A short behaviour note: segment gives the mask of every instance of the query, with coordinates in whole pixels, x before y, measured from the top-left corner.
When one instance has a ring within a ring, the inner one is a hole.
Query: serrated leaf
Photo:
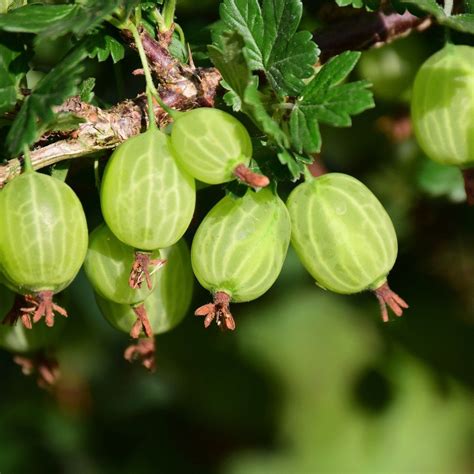
[[[403,0],[402,4],[412,5],[423,11],[431,14],[437,17],[440,15],[445,15],[442,7],[434,0]]]
[[[247,53],[250,69],[264,71],[267,78],[275,92],[279,95],[298,95],[304,86],[303,79],[309,78],[314,72],[313,67],[317,59],[318,51],[316,44],[312,40],[312,34],[304,31],[297,32],[302,14],[302,4],[300,0],[264,0],[261,7],[258,0],[225,0],[221,5],[220,12],[221,17],[228,30],[237,31],[242,35]]]
[[[188,59],[188,52],[186,48],[180,40],[176,35],[173,35],[173,36],[169,45],[169,51],[173,57],[177,59],[182,63],[186,63]]]
[[[102,62],[106,60],[110,57],[112,57],[113,62],[116,63],[124,58],[125,53],[125,49],[122,43],[120,43],[116,38],[106,33],[100,32],[90,37],[89,43],[90,45],[89,52],[89,57],[93,58],[97,57],[98,62]]]
[[[241,110],[251,117],[258,127],[262,130],[276,143],[283,147],[288,145],[288,140],[285,134],[281,129],[279,125],[268,113],[262,101],[261,96],[258,90],[258,77],[252,75],[248,65],[248,59],[245,55],[243,38],[236,32],[232,33],[228,32],[223,34],[220,40],[220,48],[214,45],[209,47],[209,52],[211,59],[222,75],[225,81],[225,85],[231,93],[226,93],[226,101],[232,105],[235,110]]]
[[[280,163],[288,167],[288,171],[289,170],[294,181],[299,178],[304,169],[304,165],[300,162],[298,162],[295,158],[289,151],[285,149],[281,149],[277,154]]]
[[[77,92],[77,88],[83,68],[83,62],[88,53],[85,44],[81,43],[39,81],[32,94],[27,97],[15,119],[7,136],[7,145],[12,156],[20,153],[24,145],[30,146],[49,123],[53,122],[55,116],[52,108]]]
[[[68,17],[75,6],[71,5],[44,5],[34,4],[15,9],[6,14],[0,15],[0,30],[11,32],[30,33],[38,33],[44,30]]]
[[[94,97],[95,78],[93,77],[89,77],[83,81],[79,87],[79,95],[80,99],[84,102],[91,103]]]
[[[56,38],[64,35],[70,33],[80,36],[100,25],[104,19],[112,13],[120,4],[120,0],[102,0],[99,2],[91,0],[82,3],[73,5],[44,5],[32,4],[13,10],[6,14],[0,16],[0,30],[12,32],[31,33],[35,33],[39,35],[39,39],[44,38]]]
[[[370,84],[366,81],[360,81],[342,84],[341,83],[353,69],[360,57],[360,53],[349,51],[333,58],[325,64],[313,80],[307,84],[301,96],[296,102],[290,116],[290,133],[293,147],[299,153],[315,153],[320,151],[321,141],[318,122],[338,127],[351,126],[351,116],[358,114],[374,106],[372,93],[367,89]]]
[[[411,5],[421,10],[434,16],[437,22],[442,25],[465,33],[474,34],[474,13],[468,13],[456,15],[447,16],[442,7],[434,0],[404,0],[403,5]]]
[[[354,8],[360,8],[364,7],[369,10],[373,10],[380,7],[380,0],[335,0],[338,5],[342,7],[349,6],[353,7]]]
[[[337,5],[342,7],[347,6],[351,6],[355,8],[360,8],[364,6],[364,1],[362,0],[336,0]]]
[[[445,17],[440,23],[453,29],[466,33],[474,34],[474,13],[467,13],[465,14],[454,15],[449,17]]]
[[[17,40],[16,36],[8,35],[0,35],[0,115],[11,110],[16,104],[21,80],[29,69],[28,62],[30,56],[30,52],[24,48],[23,44]]]

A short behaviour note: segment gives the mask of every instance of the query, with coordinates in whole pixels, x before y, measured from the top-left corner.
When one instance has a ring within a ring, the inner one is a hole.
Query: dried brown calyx
[[[239,164],[234,170],[234,175],[243,183],[254,188],[260,188],[268,186],[270,182],[269,178],[264,175],[256,173],[251,170],[244,164]]]
[[[32,329],[32,323],[29,314],[22,313],[22,308],[26,305],[24,296],[16,294],[14,302],[12,307],[6,315],[2,321],[2,324],[11,326],[15,325],[20,318],[24,327],[28,329]]]
[[[403,299],[390,289],[387,282],[385,282],[378,288],[374,290],[374,292],[379,302],[383,322],[388,322],[389,318],[387,308],[388,305],[393,312],[399,317],[403,315],[403,309],[409,308],[409,306]]]
[[[133,310],[137,318],[130,332],[130,336],[135,339],[139,338],[139,337],[142,332],[148,337],[153,337],[153,333],[148,317],[144,303],[140,304],[135,306],[134,305]]]
[[[54,326],[54,314],[55,312],[65,317],[69,317],[66,310],[53,302],[53,292],[49,290],[41,291],[31,295],[25,295],[24,298],[26,303],[32,306],[20,308],[21,316],[20,316],[23,323],[27,328],[31,328],[31,321],[27,322],[32,317],[33,324],[39,321],[44,317],[47,326],[50,327]]]
[[[205,316],[204,323],[205,328],[209,327],[214,319],[219,328],[223,330],[234,330],[236,326],[234,319],[230,311],[229,306],[231,298],[226,292],[216,292],[214,295],[214,302],[202,306],[195,310],[195,316]]]
[[[147,286],[151,291],[152,285],[150,268],[158,269],[166,264],[166,259],[152,259],[150,253],[137,251],[135,253],[135,258],[129,278],[129,286],[134,289],[141,288],[142,283],[146,280]]]
[[[137,341],[126,348],[124,352],[124,357],[127,361],[131,362],[138,361],[147,369],[151,372],[154,372],[156,368],[155,357],[155,340],[153,336],[148,338],[142,338]]]
[[[17,355],[13,357],[14,362],[20,366],[23,374],[28,375],[37,374],[37,382],[40,387],[44,389],[49,390],[54,387],[60,376],[59,365],[56,359],[43,353],[39,353],[29,357],[21,355]]]

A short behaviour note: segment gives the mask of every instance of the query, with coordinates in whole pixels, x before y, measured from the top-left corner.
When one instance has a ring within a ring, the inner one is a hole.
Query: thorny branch
[[[69,112],[85,120],[67,138],[42,146],[43,138],[31,152],[31,158],[34,169],[38,169],[64,160],[83,157],[101,151],[114,148],[121,143],[140,132],[147,120],[146,98],[143,94],[132,100],[126,100],[107,110],[83,102],[77,97],[72,97],[60,106],[56,108],[55,112]],[[144,42],[146,53],[156,77],[163,102],[170,107],[179,110],[186,110],[201,106],[213,106],[216,93],[221,77],[216,68],[194,68],[178,63],[163,46],[142,30],[141,35]],[[0,188],[7,182],[21,173],[22,158],[15,158],[0,167]],[[155,116],[160,127],[167,124],[170,118],[159,105],[155,102]]]
[[[145,95],[140,95],[134,99],[128,99],[106,110],[81,101],[78,97],[72,97],[60,106],[56,108],[56,112],[69,112],[85,120],[65,138],[50,143],[42,137],[31,152],[31,158],[34,169],[38,169],[65,160],[83,157],[98,152],[111,149],[140,132],[147,120]],[[212,107],[221,78],[219,71],[214,68],[199,68],[181,63],[168,52],[169,35],[165,35],[157,40],[153,39],[147,32],[142,30],[140,34],[146,54],[158,85],[158,89],[164,103],[170,107],[179,110],[187,110],[201,106]],[[340,19],[313,36],[322,51],[320,60],[323,62],[333,56],[347,50],[367,49],[408,34],[412,31],[426,29],[431,23],[430,18],[418,18],[408,13],[402,15],[382,12],[370,13],[366,12]],[[22,157],[9,160],[6,164],[0,166],[0,188],[7,182],[21,173]],[[155,115],[159,126],[166,125],[170,120],[167,114],[159,105],[155,103]],[[124,31],[123,36],[134,46],[130,32]]]
[[[367,12],[358,11],[354,14],[347,15],[332,22],[326,27],[314,33],[314,39],[321,51],[320,61],[325,62],[332,57],[348,50],[364,50],[379,46],[410,34],[414,31],[423,31],[432,25],[432,19],[428,17],[419,18],[408,12],[401,14],[389,11]]]

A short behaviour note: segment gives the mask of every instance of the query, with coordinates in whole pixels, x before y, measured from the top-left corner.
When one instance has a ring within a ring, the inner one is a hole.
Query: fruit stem
[[[403,299],[390,289],[387,280],[374,290],[374,292],[379,302],[383,322],[388,322],[389,318],[387,310],[387,304],[396,315],[396,316],[400,317],[403,313],[403,309],[409,308],[409,306]]]
[[[154,112],[153,101],[153,91],[156,91],[151,75],[149,66],[143,46],[140,35],[137,28],[134,24],[130,22],[128,27],[131,31],[133,35],[134,39],[140,58],[145,76],[147,86],[146,89],[148,104],[149,128],[153,129],[156,128],[156,120]]]
[[[26,173],[30,172],[34,172],[34,169],[32,164],[30,152],[29,148],[25,145],[23,149],[24,159],[24,172]]]
[[[153,337],[153,333],[148,317],[146,309],[144,303],[140,304],[135,306],[134,305],[133,310],[137,318],[130,332],[130,336],[135,339],[139,338],[142,331],[148,337]]]
[[[445,0],[444,3],[444,12],[447,17],[451,16],[453,8],[454,0]]]
[[[310,182],[314,180],[314,177],[311,172],[308,166],[304,166],[303,173],[304,174],[304,178],[305,182]]]
[[[167,0],[163,8],[162,13],[164,20],[164,26],[165,26],[167,30],[169,30],[173,24],[176,4],[176,0]]]
[[[245,184],[254,188],[260,188],[268,186],[270,182],[269,178],[264,175],[256,173],[251,170],[245,165],[242,163],[235,168],[233,173],[239,180]]]
[[[195,314],[197,316],[205,316],[204,324],[205,328],[209,327],[214,319],[221,330],[234,330],[236,326],[232,315],[229,308],[231,298],[229,294],[223,291],[219,291],[214,294],[213,303],[209,303],[196,309]]]
[[[464,180],[464,184],[466,195],[467,204],[471,206],[474,206],[474,168],[469,168],[462,170],[462,172]]]
[[[163,102],[155,86],[151,76],[151,72],[149,66],[138,29],[133,23],[129,23],[128,27],[132,33],[138,50],[146,81],[147,87],[146,91],[148,103],[149,127],[154,129],[156,126],[156,119],[154,114],[153,97],[158,103],[173,119],[176,119],[183,113],[172,109]]]

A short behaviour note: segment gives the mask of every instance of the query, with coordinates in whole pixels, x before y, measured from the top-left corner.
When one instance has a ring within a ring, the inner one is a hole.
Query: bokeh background
[[[366,183],[382,201],[393,220],[399,237],[399,258],[390,276],[391,287],[411,304],[404,317],[382,324],[376,299],[370,294],[341,297],[318,288],[290,250],[281,276],[271,290],[257,302],[232,306],[238,329],[233,333],[221,333],[215,326],[205,330],[191,309],[208,301],[209,295],[196,283],[193,305],[181,326],[157,339],[157,372],[151,375],[121,359],[129,338],[111,328],[98,312],[91,289],[82,272],[64,296],[70,315],[56,350],[64,373],[57,389],[51,394],[38,388],[33,377],[24,377],[7,352],[0,350],[0,470],[1,474],[34,473],[140,473],[303,474],[324,473],[406,474],[467,474],[473,471],[472,351],[474,312],[474,210],[467,207],[460,175],[457,169],[435,165],[424,157],[410,133],[407,102],[414,73],[422,60],[442,46],[445,31],[437,28],[365,54],[356,75],[373,80],[377,107],[355,119],[352,129],[323,129],[323,150],[317,168],[349,173]],[[129,54],[122,63],[88,63],[86,76],[97,76],[96,102],[103,107],[138,92],[144,84],[129,73],[137,64],[135,55]],[[209,25],[218,18],[217,1],[178,1],[178,19],[195,51],[196,61],[205,61],[203,45],[209,41]],[[100,220],[98,198],[90,159],[73,164],[67,181],[83,200],[91,230]],[[38,45],[31,81],[59,60],[69,39]],[[225,191],[216,187],[199,190],[197,216],[187,237],[188,243],[201,218]],[[304,28],[320,28],[320,2],[305,2]],[[283,185],[279,189],[283,199],[294,185]],[[460,36],[453,39],[467,44],[470,40]]]

